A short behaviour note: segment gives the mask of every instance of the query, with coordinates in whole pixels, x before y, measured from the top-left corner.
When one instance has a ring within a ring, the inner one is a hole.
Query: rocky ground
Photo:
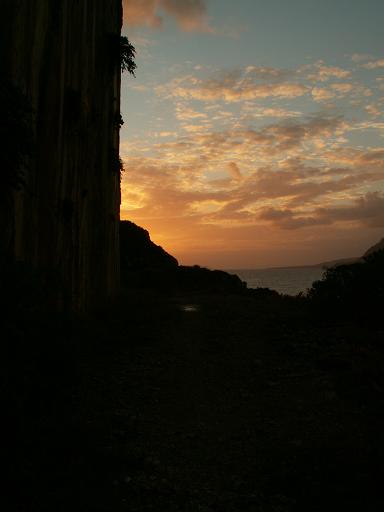
[[[382,487],[384,444],[384,370],[383,332],[346,324],[331,325],[316,320],[308,313],[304,302],[276,299],[259,300],[248,296],[166,296],[143,292],[127,295],[110,311],[65,327],[58,339],[50,340],[50,352],[25,373],[32,383],[28,392],[18,383],[10,407],[19,422],[8,437],[7,458],[10,476],[7,511],[57,511],[112,512],[116,511],[245,512],[360,510],[371,512],[384,510]],[[20,342],[27,330],[17,327],[10,334]],[[32,384],[39,372],[38,385]]]

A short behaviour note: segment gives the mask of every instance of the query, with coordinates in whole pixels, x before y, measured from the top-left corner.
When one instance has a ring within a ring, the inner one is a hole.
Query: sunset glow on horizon
[[[360,255],[371,245],[384,236],[384,60],[382,30],[384,4],[376,0],[359,1],[327,0],[241,0],[235,4],[227,0],[144,0],[140,1],[126,0],[123,32],[137,48],[137,78],[122,75],[122,112],[125,123],[121,133],[121,153],[126,169],[122,184],[121,219],[128,219],[149,230],[153,241],[161,245],[183,264],[196,264],[217,268],[248,268],[312,264],[327,260]]]

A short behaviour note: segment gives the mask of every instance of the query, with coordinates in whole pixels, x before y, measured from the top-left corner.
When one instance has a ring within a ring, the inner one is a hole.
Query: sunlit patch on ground
[[[199,311],[200,310],[200,306],[196,304],[181,304],[180,307],[181,311],[188,313],[194,313]]]

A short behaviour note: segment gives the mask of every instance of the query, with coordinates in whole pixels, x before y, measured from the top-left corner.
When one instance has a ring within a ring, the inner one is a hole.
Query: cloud
[[[294,83],[283,83],[255,84],[251,81],[245,80],[241,82],[231,84],[227,84],[214,81],[202,82],[193,88],[189,87],[178,87],[172,90],[172,95],[187,99],[193,99],[207,102],[220,100],[228,102],[240,102],[245,100],[249,100],[271,98],[296,98],[305,95],[309,90],[306,86]]]
[[[183,121],[189,121],[199,119],[206,119],[208,115],[202,112],[198,112],[187,106],[182,104],[183,103],[180,103],[176,105],[175,109],[176,113],[175,114],[177,119]]]
[[[320,102],[327,101],[335,98],[339,99],[344,97],[353,90],[353,85],[348,83],[333,83],[328,88],[314,87],[312,90],[312,95],[315,101]]]
[[[272,80],[281,79],[292,74],[290,71],[277,68],[250,65],[245,68],[245,72],[247,75],[251,75],[255,78],[261,80]]]
[[[285,229],[295,229],[307,226],[332,224],[334,221],[320,212],[319,205],[329,205],[329,213],[333,204],[345,204],[362,188],[383,182],[383,150],[351,152],[347,147],[345,151],[321,152],[324,157],[323,165],[309,163],[307,151],[303,151],[301,157],[281,159],[288,138],[288,147],[300,147],[302,143],[308,144],[312,137],[329,136],[339,129],[341,121],[315,118],[303,123],[280,123],[268,127],[271,139],[275,136],[276,161],[268,143],[262,159],[260,147],[255,146],[255,140],[262,140],[269,135],[262,133],[243,131],[237,162],[229,159],[234,156],[233,148],[239,141],[239,133],[220,133],[192,134],[177,141],[158,144],[158,155],[153,158],[128,158],[125,163],[130,186],[122,188],[130,193],[137,192],[141,202],[131,196],[129,202],[123,193],[122,214],[139,222],[149,219],[153,222],[168,222],[176,218],[190,229],[192,225],[231,226],[259,225],[267,221]],[[272,164],[256,169],[252,166],[256,154],[259,160],[270,160]],[[226,169],[230,176],[212,179],[211,174],[216,175],[218,168]],[[245,170],[240,172],[240,164]],[[320,155],[313,154],[316,160]]]
[[[153,144],[149,142],[141,146],[135,141],[121,144],[126,170],[122,191],[122,218],[128,218],[151,230],[152,238],[178,257],[184,263],[222,265],[232,246],[247,257],[247,266],[253,266],[266,246],[277,264],[287,264],[287,253],[281,242],[281,229],[285,230],[284,243],[289,240],[296,259],[291,260],[293,264],[343,257],[346,248],[342,241],[348,231],[352,238],[359,239],[359,233],[369,237],[383,229],[384,193],[366,193],[384,186],[383,173],[384,149],[359,149],[343,145],[339,148],[329,141],[346,129],[343,119],[314,116],[303,120],[293,120],[271,124],[257,130],[248,128],[220,132],[194,133]],[[310,238],[310,257],[301,252],[306,236]],[[316,150],[311,144],[320,138],[324,141],[325,149]],[[331,256],[335,248],[335,243],[339,243],[340,255]],[[321,237],[332,240],[326,250]],[[271,265],[271,256],[265,256],[264,265]],[[319,256],[322,249],[325,256]],[[153,156],[147,156],[152,150]]]
[[[199,66],[194,66],[194,72],[176,77],[169,82],[155,88],[156,93],[164,99],[173,99],[180,104],[185,104],[197,100],[211,105],[220,102],[240,104],[243,111],[251,105],[256,109],[264,109],[265,116],[276,117],[293,117],[297,115],[297,111],[292,111],[288,114],[289,110],[285,107],[286,116],[276,104],[262,105],[261,100],[269,101],[279,100],[283,101],[294,100],[311,95],[313,100],[318,103],[340,100],[351,94],[351,101],[361,102],[374,94],[372,90],[358,81],[350,82],[352,75],[351,71],[334,66],[328,66],[322,62],[312,65],[307,65],[295,70],[261,66],[249,65],[242,68],[238,68],[216,71],[207,77],[207,69],[202,70]],[[314,72],[308,75],[308,68],[312,71],[315,66]]]
[[[352,91],[353,87],[351,84],[347,83],[335,83],[330,85],[330,88],[340,95],[344,95]]]
[[[235,157],[240,161],[248,161],[247,167],[256,160],[261,166],[263,161],[268,162],[275,158],[280,159],[288,155],[295,155],[312,147],[314,151],[321,144],[322,151],[326,140],[341,136],[346,128],[345,122],[342,117],[332,117],[314,116],[303,120],[296,120],[288,119],[281,122],[271,124],[258,129],[247,127],[217,131],[213,131],[211,127],[204,132],[191,134],[157,147],[158,153],[158,158],[163,159],[172,154],[172,158],[204,159],[208,161],[233,161]]]
[[[205,0],[161,0],[161,3],[168,14],[173,15],[182,29],[186,31],[210,31],[207,21],[207,9]]]
[[[196,31],[203,32],[212,32],[207,20],[207,9],[205,0],[123,0],[124,14],[124,22],[129,26],[138,26],[145,25],[154,28],[160,28],[163,24],[163,16],[159,13],[163,12],[174,18],[181,29],[188,32]]]
[[[134,116],[126,128],[127,138],[121,145],[127,171],[123,178],[122,215],[150,229],[155,240],[184,261],[206,264],[201,254],[209,250],[214,262],[222,262],[231,247],[248,254],[247,266],[256,266],[259,251],[266,251],[265,264],[271,264],[268,254],[275,254],[279,264],[287,264],[286,244],[289,239],[296,256],[292,264],[311,262],[301,251],[306,239],[314,262],[354,254],[343,242],[346,237],[360,241],[382,235],[384,203],[384,149],[381,136],[384,126],[381,116],[384,99],[377,86],[384,85],[379,73],[362,72],[361,66],[375,60],[366,56],[359,66],[349,62],[352,71],[317,62],[291,70],[253,65],[220,71],[190,61],[170,70],[166,84],[149,86],[155,114],[149,117],[147,130],[138,132],[136,126],[142,126],[142,112],[136,125]],[[329,240],[328,245],[320,243],[320,239]],[[334,254],[335,243],[341,254]],[[310,73],[316,81],[307,80]],[[324,255],[319,257],[319,250],[324,249]]]
[[[151,157],[129,157],[124,161],[127,171],[125,179],[129,180],[128,193],[136,192],[141,200],[141,204],[134,198],[133,206],[123,193],[123,212],[135,211],[135,218],[165,218],[173,217],[189,219],[196,223],[217,225],[257,223],[261,220],[274,220],[271,216],[274,210],[292,211],[292,215],[287,225],[298,226],[316,222],[324,225],[324,218],[313,212],[319,199],[324,204],[340,201],[344,202],[355,190],[383,180],[382,164],[383,150],[353,153],[348,150],[344,152],[328,152],[323,164],[309,164],[306,150],[298,157],[282,159],[283,152],[288,148],[295,148],[319,136],[330,136],[341,127],[342,120],[315,118],[303,123],[281,123],[268,127],[267,132],[243,131],[240,138],[239,132],[193,134],[176,141],[157,144],[158,155]],[[263,167],[254,168],[255,155],[261,156],[261,148],[255,145],[255,141],[265,143],[264,158],[272,163]],[[234,150],[240,141],[239,161],[233,162]],[[220,169],[226,169],[229,174],[213,179]],[[304,208],[312,212],[304,216],[300,211]],[[273,161],[273,143],[277,160]],[[240,172],[240,166],[246,170]],[[316,160],[320,157],[314,154]]]
[[[124,22],[131,26],[142,25],[147,25],[153,27],[160,27],[162,24],[162,18],[157,13],[157,9],[159,4],[158,0],[123,0],[124,18]]]
[[[367,227],[384,227],[384,194],[376,191],[377,192],[371,192],[356,199],[352,205],[326,209],[318,209],[318,216],[327,217],[334,220],[332,222],[345,221],[356,221],[361,225]]]
[[[378,60],[369,62],[363,65],[364,68],[371,70],[375,69],[382,68],[384,67],[384,59],[380,59]]]
[[[240,170],[238,166],[235,162],[229,162],[227,167],[232,178],[232,179],[236,180],[240,180],[242,177],[241,171]]]
[[[265,208],[269,212],[281,211],[283,204],[285,209],[289,208],[293,215],[299,215],[303,208],[312,211],[320,201],[324,204],[342,199],[345,203],[345,197],[350,195],[352,191],[364,186],[383,180],[382,172],[368,172],[345,168],[330,169],[325,166],[312,167],[304,164],[298,159],[292,159],[292,161],[279,165],[269,166],[259,169],[250,175],[243,177],[243,181],[228,194],[228,204],[210,220],[215,220],[220,222],[223,218],[234,219],[236,214],[242,213],[242,222],[248,221],[255,222],[255,216]],[[278,210],[270,204],[275,204],[279,206]]]
[[[353,167],[355,169],[365,170],[382,172],[384,180],[384,148],[370,149],[363,150],[351,147],[345,147],[330,151],[326,151],[323,153],[324,159],[332,165],[340,165]]]
[[[246,115],[244,115],[244,119],[249,120],[255,118],[269,118],[267,117],[276,118],[293,118],[302,116],[301,112],[289,110],[283,108],[275,107],[263,107],[257,106],[252,102],[245,102],[242,106],[242,113]]]
[[[175,132],[165,131],[161,131],[157,133],[158,138],[159,137],[173,137],[178,134]]]
[[[314,100],[318,102],[328,101],[329,100],[335,98],[336,94],[335,92],[331,90],[326,88],[314,87],[312,90],[312,95]]]
[[[365,106],[365,111],[371,116],[375,118],[380,116],[383,114],[383,110],[380,104],[370,104]]]
[[[342,206],[330,208],[318,208],[309,214],[298,213],[291,209],[286,208],[284,209],[266,208],[260,212],[259,219],[271,222],[282,229],[297,229],[310,226],[326,225],[330,225],[341,222],[357,222],[360,226],[374,228],[384,228],[384,194],[377,192],[372,192],[354,199],[352,203]]]
[[[368,60],[372,58],[372,56],[368,54],[364,54],[354,53],[353,55],[352,53],[351,60],[354,62],[358,63],[363,61]]]
[[[307,78],[310,80],[318,82],[325,82],[331,79],[336,78],[340,79],[341,78],[348,78],[351,76],[351,72],[342,68],[334,66],[326,66],[321,60],[315,64],[316,70],[314,73],[309,74]]]
[[[171,82],[156,89],[159,95],[167,97],[173,97],[185,100],[197,100],[206,102],[223,101],[234,103],[259,99],[273,98],[284,99],[293,99],[304,95],[310,92],[310,87],[294,81],[286,81],[289,72],[275,68],[264,68],[253,66],[249,66],[243,69],[236,69],[215,74],[212,78],[203,79],[193,75],[187,75],[174,78]]]
[[[205,125],[198,125],[184,124],[182,127],[184,130],[190,133],[200,133],[205,131],[209,128]]]

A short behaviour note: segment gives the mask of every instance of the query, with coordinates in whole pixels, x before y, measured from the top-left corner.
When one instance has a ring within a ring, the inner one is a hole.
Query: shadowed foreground
[[[36,319],[8,329],[8,360],[17,361],[18,372],[4,375],[10,390],[6,460],[10,469],[8,511],[164,511],[203,512],[364,510],[383,511],[384,501],[381,491],[383,469],[384,395],[382,331],[341,324],[325,327],[313,321],[300,300],[278,299],[259,300],[248,296],[165,296],[142,292],[126,296],[116,308],[76,325],[62,319],[40,323]],[[57,321],[62,323],[58,336]]]

